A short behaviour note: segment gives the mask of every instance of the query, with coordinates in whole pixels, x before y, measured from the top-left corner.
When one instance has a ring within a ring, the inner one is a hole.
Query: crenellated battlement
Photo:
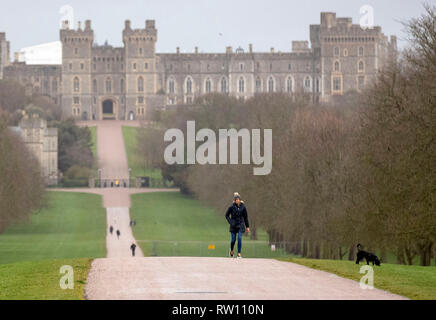
[[[157,40],[157,30],[155,27],[155,20],[146,20],[146,27],[143,29],[132,29],[131,26],[131,21],[126,19],[125,23],[125,27],[123,31],[123,40],[124,42],[129,41],[152,41],[156,42]]]
[[[77,29],[70,29],[70,25],[68,20],[63,22],[63,27],[60,31],[60,40],[63,42],[83,42],[81,41],[88,42],[93,42],[94,38],[94,33],[92,29],[90,20],[86,20],[83,30],[82,25],[79,20]]]

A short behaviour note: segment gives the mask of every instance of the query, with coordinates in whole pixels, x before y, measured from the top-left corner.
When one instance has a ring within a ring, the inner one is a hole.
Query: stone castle
[[[46,120],[39,118],[37,114],[30,116],[26,114],[19,123],[18,127],[10,128],[20,136],[26,146],[37,159],[41,167],[41,173],[48,185],[56,185],[58,182],[58,133],[57,128],[48,128]]]
[[[291,52],[279,52],[271,48],[270,52],[255,52],[251,44],[246,52],[241,48],[227,47],[224,53],[200,53],[197,48],[191,53],[183,53],[177,48],[175,53],[156,53],[157,31],[154,20],[147,20],[144,28],[134,30],[127,19],[122,35],[124,46],[117,48],[107,45],[94,44],[94,33],[89,20],[82,26],[79,22],[78,29],[71,29],[67,21],[59,32],[62,45],[62,65],[29,65],[16,61],[7,66],[0,60],[4,78],[17,80],[25,86],[28,93],[36,93],[48,96],[62,109],[64,117],[71,117],[81,120],[115,119],[124,120],[145,119],[152,109],[189,104],[198,96],[213,92],[230,95],[244,100],[262,92],[284,92],[291,95],[298,92],[306,92],[314,102],[327,101],[334,95],[341,95],[350,90],[360,90],[375,79],[377,73],[397,51],[396,36],[387,38],[378,26],[371,29],[363,29],[350,18],[338,18],[335,13],[322,12],[320,24],[310,25],[310,41],[293,41]],[[0,47],[7,47],[4,39]]]

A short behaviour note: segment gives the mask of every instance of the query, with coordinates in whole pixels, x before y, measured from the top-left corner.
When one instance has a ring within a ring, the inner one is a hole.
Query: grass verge
[[[0,265],[0,300],[80,300],[84,299],[84,291],[86,283],[86,279],[91,265],[91,259],[65,259],[61,260],[56,260],[24,262]],[[65,265],[73,267],[74,275],[74,288],[63,290],[60,286],[60,281],[63,274],[60,273],[60,268]]]
[[[106,214],[102,206],[101,196],[97,195],[78,193],[54,192],[46,192],[46,199],[47,206],[30,217],[29,221],[12,226],[0,235],[0,264],[6,264],[23,261],[32,261],[71,258],[93,258],[104,257],[106,253],[105,239],[106,233]]]
[[[137,137],[138,133],[141,128],[124,126],[122,129],[126,152],[129,167],[132,171],[131,177],[138,177],[147,176],[154,179],[161,180],[162,178],[161,169],[154,169],[146,168],[142,158],[138,150],[138,144]]]
[[[411,299],[426,300],[436,300],[436,269],[433,267],[411,266],[394,264],[382,264],[381,268],[374,266],[374,287],[391,292]],[[359,281],[364,274],[360,274],[360,269],[363,265],[356,265],[353,261],[308,259],[300,258],[279,259],[285,261],[292,262],[312,268],[333,273],[342,277]]]

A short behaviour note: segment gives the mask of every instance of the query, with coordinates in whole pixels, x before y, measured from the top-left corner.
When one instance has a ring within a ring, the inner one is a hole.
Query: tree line
[[[337,259],[354,259],[356,244],[361,242],[368,249],[378,251],[383,258],[390,253],[395,254],[399,263],[410,264],[418,258],[422,266],[430,265],[432,257],[436,260],[436,84],[436,8],[427,6],[425,15],[404,24],[411,44],[403,53],[389,62],[388,66],[379,72],[377,81],[361,92],[350,92],[327,103],[314,105],[306,95],[260,94],[246,101],[216,94],[199,97],[191,107],[161,112],[158,123],[143,130],[140,140],[144,154],[151,166],[161,168],[164,178],[171,180],[185,192],[223,212],[235,191],[240,192],[249,210],[254,239],[258,227],[267,230],[271,242],[281,246],[284,250],[307,257]],[[269,176],[253,176],[251,165],[168,165],[163,162],[163,133],[170,128],[178,128],[185,132],[187,120],[195,120],[197,128],[209,128],[216,131],[221,128],[273,129],[273,166]]]
[[[39,163],[33,155],[26,147],[18,134],[11,131],[8,127],[17,125],[23,116],[23,112],[30,114],[38,114],[40,118],[46,119],[49,127],[58,127],[58,162],[59,170],[67,180],[81,178],[86,182],[94,165],[94,160],[91,150],[91,137],[89,129],[77,127],[72,119],[62,119],[61,109],[57,106],[47,97],[39,95],[26,96],[24,87],[14,81],[0,80],[0,232],[4,231],[6,227],[27,218],[34,212],[38,210],[43,204],[44,182],[42,178]]]

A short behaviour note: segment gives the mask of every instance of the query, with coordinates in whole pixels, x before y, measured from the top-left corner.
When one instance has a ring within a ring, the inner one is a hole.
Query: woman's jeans
[[[243,232],[239,230],[238,233],[231,233],[231,252],[232,250],[233,252],[236,241],[236,235],[238,235],[238,253],[241,253],[242,245],[242,240]]]

